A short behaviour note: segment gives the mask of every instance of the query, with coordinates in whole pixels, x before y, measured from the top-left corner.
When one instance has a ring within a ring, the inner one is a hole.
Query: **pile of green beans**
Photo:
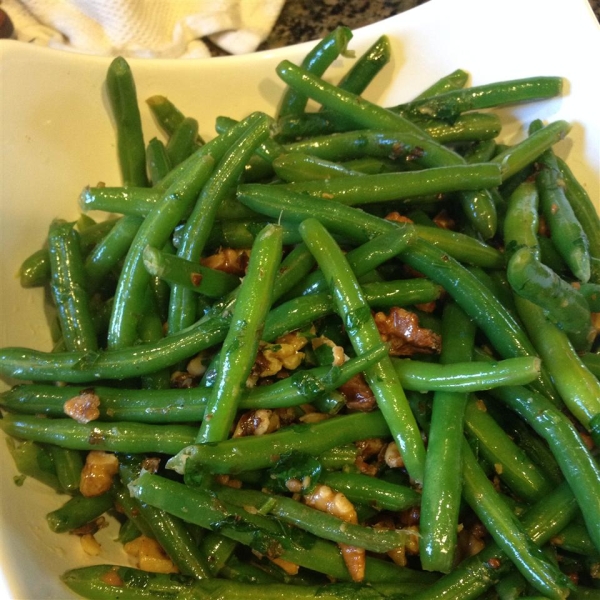
[[[69,589],[87,599],[351,599],[600,598],[600,465],[600,363],[595,314],[600,310],[600,220],[584,187],[554,150],[571,128],[566,121],[530,123],[527,137],[510,146],[501,143],[502,123],[494,108],[561,95],[561,77],[538,77],[467,87],[468,74],[459,68],[408,102],[384,108],[361,96],[392,56],[385,35],[358,57],[337,85],[322,77],[334,60],[351,60],[351,30],[341,26],[317,43],[299,66],[283,60],[275,72],[287,86],[275,115],[253,112],[239,122],[224,115],[216,119],[214,138],[203,140],[196,117],[185,115],[164,95],[146,101],[165,138],[145,141],[133,72],[121,56],[110,64],[106,79],[123,186],[84,188],[79,207],[113,215],[97,224],[84,214],[76,223],[53,220],[44,247],[23,261],[20,273],[22,287],[47,287],[46,308],[52,315],[53,349],[0,347],[0,376],[19,383],[0,394],[1,424],[18,472],[60,492],[60,505],[46,516],[55,534],[90,532],[101,517],[118,520],[123,545],[150,538],[162,551],[162,567],[110,565],[74,568],[61,577]],[[101,492],[86,492],[87,463],[100,451],[119,463]]]

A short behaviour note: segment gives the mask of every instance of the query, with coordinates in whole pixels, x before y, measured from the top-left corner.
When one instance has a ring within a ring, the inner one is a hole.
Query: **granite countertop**
[[[318,2],[311,0],[287,0],[282,10],[279,18],[271,34],[259,48],[261,50],[282,47],[297,43],[321,38],[339,25],[345,25],[353,29],[373,23],[407,10],[426,2],[428,0],[322,0]],[[589,0],[591,7],[600,22],[600,0]]]

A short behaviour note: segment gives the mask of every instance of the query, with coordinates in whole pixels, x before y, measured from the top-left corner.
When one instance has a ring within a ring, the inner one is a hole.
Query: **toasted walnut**
[[[354,442],[359,451],[360,455],[363,459],[367,460],[375,456],[379,455],[386,446],[386,443],[380,438],[368,438]]]
[[[417,555],[419,552],[419,538],[420,536],[418,526],[413,525],[409,526],[402,526],[401,530],[406,534],[403,545],[388,551],[387,554],[396,564],[403,567],[407,565],[407,555]],[[398,528],[394,519],[389,516],[381,516],[377,523],[373,527],[374,529],[385,530],[397,530]]]
[[[239,419],[234,432],[233,437],[257,436],[266,434],[277,430],[280,426],[279,416],[273,410],[267,409],[258,409],[244,413]]]
[[[85,553],[91,556],[98,556],[101,551],[101,545],[96,539],[93,534],[83,534],[80,538],[81,547]]]
[[[174,371],[171,375],[170,380],[170,384],[171,388],[178,389],[187,389],[195,386],[196,384],[195,378],[187,371]]]
[[[201,377],[206,371],[209,358],[205,353],[200,353],[189,361],[186,367],[187,371],[192,377],[197,378]]]
[[[87,497],[98,496],[106,492],[111,488],[114,476],[118,473],[119,467],[119,463],[117,457],[113,454],[100,451],[90,451],[86,457],[86,461],[81,473],[80,486],[80,491],[82,495]]]
[[[304,495],[304,500],[307,505],[337,517],[345,522],[354,524],[358,523],[358,519],[356,511],[352,503],[347,499],[345,495],[339,492],[334,492],[329,486],[318,484],[312,492]],[[365,573],[365,549],[340,543],[339,547],[344,559],[347,568],[353,581],[363,581]]]
[[[138,568],[147,572],[171,574],[180,572],[157,541],[151,538],[142,535],[125,544],[124,549],[127,554],[137,558]]]
[[[377,406],[377,402],[374,394],[362,374],[357,374],[338,388],[346,399],[346,405],[350,410],[357,411],[366,412],[374,410]]]
[[[439,228],[451,230],[456,230],[456,223],[454,219],[450,216],[446,210],[443,210],[433,217],[433,221]]]
[[[346,356],[342,347],[337,345],[330,339],[324,336],[320,336],[312,339],[311,342],[312,348],[315,349],[325,344],[332,348],[333,354],[332,366],[339,366],[343,365],[346,360]]]
[[[278,557],[273,558],[269,557],[272,562],[278,566],[288,575],[297,575],[299,571],[299,565],[296,564],[282,558]]]
[[[409,218],[403,215],[402,215],[396,211],[394,211],[386,215],[385,219],[388,220],[401,223],[413,223],[413,221]]]
[[[241,276],[245,275],[249,260],[250,250],[246,249],[221,248],[217,253],[201,259],[200,263],[204,266],[235,275]]]
[[[221,485],[229,487],[236,489],[242,489],[242,481],[234,478],[226,474],[225,474],[215,476],[215,481]]]
[[[64,413],[79,423],[84,424],[99,418],[100,414],[99,409],[100,403],[100,399],[93,388],[89,388],[82,391],[76,396],[66,401],[63,407]]]
[[[441,337],[431,330],[419,327],[419,320],[417,315],[399,307],[393,307],[388,315],[382,312],[375,313],[374,317],[382,339],[390,344],[390,354],[396,356],[411,356],[415,354],[432,354],[441,352]]]
[[[298,421],[306,424],[317,423],[331,418],[331,415],[323,413],[315,412],[311,412],[303,415],[298,418]]]
[[[400,468],[404,467],[404,462],[401,454],[397,446],[396,442],[391,442],[387,445],[384,456],[385,462],[390,468]]]
[[[457,540],[457,547],[458,559],[461,560],[479,553],[485,546],[485,541],[486,531],[483,525],[478,521],[474,522],[476,523],[466,524],[459,530]]]

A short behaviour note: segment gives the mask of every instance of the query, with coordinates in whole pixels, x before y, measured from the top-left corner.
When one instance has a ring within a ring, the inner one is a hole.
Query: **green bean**
[[[24,260],[19,269],[18,273],[21,286],[26,288],[42,286],[48,282],[50,277],[50,266],[48,248],[42,248],[32,254]],[[85,257],[93,248],[112,228],[116,223],[118,219],[108,219],[98,223],[79,232],[79,241],[81,245],[81,252]]]
[[[143,221],[140,216],[128,215],[119,219],[110,231],[95,247],[85,260],[85,270],[88,283],[88,293],[95,293],[112,270],[127,253]]]
[[[467,397],[465,393],[439,392],[434,395],[429,429],[420,523],[421,540],[419,545],[422,568],[429,571],[448,572],[453,564],[457,541],[457,531],[461,493],[461,455],[464,413]],[[459,307],[452,303],[445,305],[442,322],[442,336],[443,344],[440,360],[444,366],[450,366],[457,361],[470,362],[472,355],[476,327]]]
[[[479,466],[471,449],[465,440],[463,447],[463,492],[465,499],[484,524],[496,543],[509,557],[517,569],[533,587],[550,598],[558,600],[564,599],[568,595],[569,579],[549,562],[541,551],[535,547],[531,538],[505,502],[497,493]]]
[[[157,138],[152,138],[148,143],[146,150],[146,164],[151,184],[156,185],[163,179],[172,168],[172,165],[163,142]]]
[[[508,148],[490,160],[491,162],[501,164],[502,172],[503,181],[505,181],[532,163],[546,151],[566,136],[572,126],[564,120],[560,120],[549,124],[529,136],[522,141]]]
[[[600,381],[586,368],[564,332],[560,331],[555,325],[548,320],[538,306],[525,299],[515,296],[516,305],[522,320],[536,349],[543,361],[564,403],[584,427],[589,428],[591,419],[600,412]]]
[[[149,526],[155,539],[181,573],[201,580],[211,576],[207,560],[195,542],[193,537],[183,521],[166,512],[141,502],[136,502],[139,513]],[[121,457],[119,462],[120,476],[122,483],[126,486],[137,477],[142,469],[141,457]]]
[[[541,307],[549,319],[560,329],[566,332],[577,350],[589,349],[595,337],[596,332],[592,325],[589,306],[584,296],[575,288],[542,263],[536,258],[535,251],[524,246],[515,252],[508,263],[507,274],[511,286],[515,293]]]
[[[362,94],[375,77],[390,60],[391,56],[391,50],[388,36],[383,35],[378,38],[356,61],[338,83],[339,88],[358,94]]]
[[[467,404],[465,414],[465,426],[470,435],[478,440],[477,448],[481,454],[494,468],[499,477],[511,490],[518,497],[529,503],[539,500],[552,489],[551,484],[524,451],[515,444],[489,413],[484,401],[472,397]]]
[[[539,197],[535,182],[525,181],[518,186],[509,198],[504,222],[503,231],[505,251],[509,260],[517,250],[523,247],[529,248],[539,256],[539,248],[537,234],[539,226],[539,217],[538,213]]]
[[[147,600],[159,597],[168,600],[192,600],[196,598],[226,598],[230,600],[279,600],[284,597],[291,597],[295,600],[337,600],[347,592],[349,586],[344,583],[334,583],[326,585],[297,585],[291,590],[286,583],[250,583],[232,580],[214,579],[198,581],[188,578],[146,572],[129,567],[121,567],[109,565],[100,565],[68,570],[61,578],[67,587],[84,597],[99,600],[114,600],[116,592],[128,600]],[[372,585],[352,585],[352,597],[356,600],[369,600],[413,593],[426,586],[419,583],[392,583]],[[112,580],[119,584],[106,583]]]
[[[390,129],[421,135],[422,129],[400,115],[371,103],[350,93],[335,88],[299,67],[296,67],[288,61],[281,61],[276,70],[278,75],[289,85],[294,85],[315,100],[347,116],[362,127]],[[477,192],[472,194],[466,193],[462,195],[462,207],[473,226],[487,239],[495,235],[496,225],[495,207],[489,195]],[[461,156],[437,143],[436,152],[439,158],[437,162],[428,166],[446,166],[462,164],[464,160]]]
[[[380,412],[371,412],[334,417],[316,424],[292,426],[266,436],[256,436],[230,439],[216,444],[197,444],[189,446],[168,461],[167,467],[181,473],[204,467],[217,474],[234,474],[246,471],[270,467],[278,460],[281,455],[295,450],[317,456],[326,450],[358,440],[373,437],[384,437],[389,435],[389,430]]]
[[[68,351],[94,351],[98,348],[96,333],[91,314],[78,235],[73,228],[73,224],[60,220],[55,220],[50,226],[48,238],[51,273],[51,287],[53,299],[56,307],[63,337]]]
[[[540,167],[536,180],[540,195],[540,205],[549,228],[551,238],[556,248],[577,279],[584,283],[590,279],[590,265],[589,242],[582,225],[577,218],[565,193],[565,185],[552,149],[547,149],[538,159]]]
[[[245,219],[215,222],[213,227],[207,238],[205,248],[208,251],[217,249],[221,247],[244,249],[250,248],[254,242],[259,231],[263,229],[272,220],[263,218],[252,220]],[[281,225],[284,245],[294,245],[300,243],[301,239],[297,231],[297,228],[286,225]]]
[[[213,175],[203,188],[191,214],[187,220],[178,253],[178,257],[198,262],[213,224],[217,206],[223,197],[234,187],[242,172],[245,163],[256,147],[268,134],[268,119],[265,114],[255,113],[216,140],[221,140],[219,148],[221,154],[217,157],[220,161]],[[178,286],[172,286],[168,325],[171,333],[184,329],[195,321],[195,294]]]
[[[465,111],[496,107],[504,105],[552,98],[562,93],[563,80],[559,77],[533,77],[523,79],[498,82],[449,91],[437,96],[420,99],[393,107],[392,110],[404,113],[412,113],[444,119],[453,120],[459,114]]]
[[[0,429],[12,436],[41,443],[55,444],[62,447],[77,450],[102,450],[118,452],[137,453],[156,452],[170,454],[176,454],[194,441],[196,427],[184,425],[162,425],[120,422],[107,423],[93,422],[82,424],[68,418],[60,419],[48,419],[31,416],[6,415],[0,422]]]
[[[112,508],[114,500],[113,495],[110,491],[101,495],[89,497],[78,495],[72,497],[62,506],[46,515],[46,519],[51,530],[56,533],[67,532],[81,527],[93,521]]]
[[[369,350],[380,343],[380,335],[359,285],[340,248],[320,222],[315,219],[307,219],[300,224],[300,231],[305,242],[313,254],[325,277],[330,284],[336,310],[342,319],[354,350],[359,353]],[[401,453],[408,472],[415,481],[422,482],[425,457],[425,451],[419,430],[389,357],[387,357],[365,371],[365,376],[377,399],[378,405],[382,411]]]
[[[401,232],[392,232],[378,236],[351,250],[346,255],[347,261],[357,277],[364,275],[403,251],[414,237],[414,232],[410,227]],[[327,290],[328,284],[322,271],[318,269],[309,274],[300,285],[290,290],[289,296],[319,293]]]
[[[260,511],[262,506],[268,502],[268,514],[276,517],[283,522],[292,524],[321,538],[362,548],[370,551],[382,553],[402,545],[407,541],[405,532],[397,530],[376,530],[369,527],[348,523],[341,527],[341,522],[339,518],[306,505],[288,497],[251,490],[235,490],[231,488],[222,487],[217,490],[216,495],[218,499],[239,507],[253,507]]]
[[[281,179],[288,182],[303,181],[318,179],[321,180],[333,177],[356,176],[362,174],[347,168],[337,163],[299,152],[293,152],[280,155],[273,162],[273,168],[277,176]]]
[[[71,494],[79,492],[81,473],[84,462],[82,457],[79,452],[62,448],[57,446],[49,446],[48,449],[52,457],[58,479],[63,490]]]
[[[509,386],[493,391],[492,395],[500,400],[524,419],[541,436],[546,440],[583,512],[585,523],[597,549],[600,549],[600,492],[600,470],[576,429],[568,418],[541,395],[519,387]]]
[[[574,522],[565,528],[556,536],[551,541],[552,545],[567,551],[586,556],[591,556],[598,553],[594,545],[585,526]]]
[[[270,308],[274,279],[281,260],[282,244],[281,231],[277,225],[269,225],[258,235],[252,250],[246,275],[243,279],[233,311],[230,327],[220,352],[220,366],[212,393],[208,399],[200,431],[197,438],[197,442],[216,442],[226,439],[234,419],[241,394],[256,358],[261,334],[266,316]]]
[[[64,491],[57,476],[52,457],[48,449],[40,444],[30,441],[13,439],[9,437],[6,441],[9,452],[21,477],[31,477],[50,487],[58,492]],[[19,485],[22,483],[18,478],[14,481]],[[0,419],[0,426],[5,419]]]
[[[116,127],[119,162],[124,185],[147,186],[145,155],[145,147],[135,85],[129,64],[123,57],[117,57],[110,63],[106,77],[106,83],[109,102]]]
[[[319,478],[320,482],[342,493],[352,502],[372,504],[379,510],[401,511],[419,504],[421,500],[420,494],[411,488],[399,485],[358,473],[334,472],[324,472]]]
[[[462,69],[457,69],[440,78],[418,95],[414,100],[421,100],[447,92],[463,88],[467,82],[469,77],[468,73]]]
[[[199,124],[197,120],[186,116],[177,126],[169,138],[166,147],[167,156],[172,167],[179,165],[195,151],[198,146],[197,141]]]
[[[214,165],[214,157],[209,154],[204,155],[198,154],[198,160],[192,164],[184,177],[167,190],[161,200],[144,220],[135,235],[127,254],[119,279],[115,295],[108,335],[108,346],[112,348],[124,347],[133,345],[137,338],[137,326],[141,317],[140,311],[143,297],[149,285],[150,277],[143,264],[143,249],[148,245],[162,247],[168,240],[173,230],[195,199],[212,172]]]
[[[160,95],[155,95],[146,99],[147,104],[159,125],[168,136],[172,136],[177,127],[183,122],[186,117],[168,98]],[[203,145],[205,143],[199,135],[196,140],[199,145]]]
[[[115,504],[119,509],[129,520],[133,522],[139,533],[153,540],[155,536],[149,524],[139,510],[140,504],[137,499],[133,498],[129,492],[128,488],[122,483],[120,478],[113,481],[113,487],[115,498]]]
[[[302,61],[302,67],[318,76],[322,75],[334,60],[340,55],[345,55],[347,52],[347,46],[353,35],[349,28],[343,26],[339,26],[317,43],[314,48],[309,51]],[[279,117],[299,114],[303,112],[307,103],[308,99],[304,94],[293,88],[289,88],[284,92],[280,101],[279,113]]]
[[[485,113],[473,113],[459,116],[456,120],[451,123],[431,118],[411,118],[411,121],[417,125],[436,142],[443,144],[494,139],[501,131],[501,122],[497,115]],[[356,129],[356,124],[336,112],[324,110],[316,113],[307,113],[294,117],[288,117],[278,120],[276,127],[276,134],[278,141],[287,142],[287,146],[295,146],[294,141],[304,137],[308,144],[311,137],[334,133],[351,132]]]
[[[583,229],[588,240],[590,257],[600,260],[600,219],[597,211],[586,190],[576,178],[567,163],[559,157],[555,157],[561,180],[564,182],[564,191],[575,216]],[[600,284],[600,280],[594,282]]]
[[[146,246],[143,251],[143,259],[146,270],[152,275],[174,284],[185,286],[196,292],[212,298],[218,298],[229,292],[239,285],[239,278],[233,275],[197,264],[191,262],[173,255],[168,254],[150,246]]]
[[[205,528],[213,529],[217,525],[221,534],[247,545],[262,547],[264,553],[264,542],[268,543],[275,551],[280,550],[283,558],[312,570],[324,573],[346,582],[350,577],[337,547],[329,542],[305,533],[306,541],[310,546],[306,548],[286,540],[286,530],[268,517],[260,514],[253,514],[222,500],[215,502],[214,495],[198,488],[194,488],[145,472],[129,486],[133,495],[143,501]],[[367,556],[365,581],[394,581],[398,583],[422,583],[430,581],[427,575],[409,569],[405,569]],[[249,524],[250,528],[236,527],[228,517],[240,518]]]
[[[343,176],[317,181],[305,181],[286,184],[285,188],[294,191],[332,200],[348,205],[367,204],[435,194],[465,190],[477,190],[496,186],[501,182],[499,166],[486,163],[476,165],[456,165],[433,168],[417,171],[357,176]]]

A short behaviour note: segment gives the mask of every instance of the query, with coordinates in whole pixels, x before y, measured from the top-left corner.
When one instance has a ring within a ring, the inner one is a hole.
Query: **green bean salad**
[[[114,58],[105,75],[110,114],[114,122],[122,186],[86,186],[80,197],[81,216],[76,222],[54,219],[42,248],[24,260],[20,270],[22,287],[46,287],[54,342],[53,349],[0,348],[0,376],[23,381],[0,395],[1,421],[17,471],[61,493],[65,503],[45,517],[52,532],[78,535],[85,552],[103,555],[95,536],[108,520],[119,524],[120,565],[74,566],[61,577],[69,589],[87,599],[360,599],[600,598],[600,380],[596,338],[600,308],[600,222],[590,197],[555,148],[572,127],[566,120],[527,122],[525,138],[510,145],[499,142],[502,126],[496,107],[560,97],[564,80],[549,75],[469,87],[465,70],[450,72],[408,103],[383,107],[361,95],[391,58],[385,35],[351,62],[351,30],[341,26],[313,46],[299,66],[284,59],[275,70],[286,86],[275,115],[255,111],[239,121],[220,115],[212,139],[202,139],[198,119],[182,113],[166,95],[138,99],[133,72],[124,57]],[[165,136],[144,140],[141,110],[149,110]],[[341,59],[352,64],[335,84],[325,77],[329,65]],[[97,222],[86,213],[92,210],[107,214]]]

